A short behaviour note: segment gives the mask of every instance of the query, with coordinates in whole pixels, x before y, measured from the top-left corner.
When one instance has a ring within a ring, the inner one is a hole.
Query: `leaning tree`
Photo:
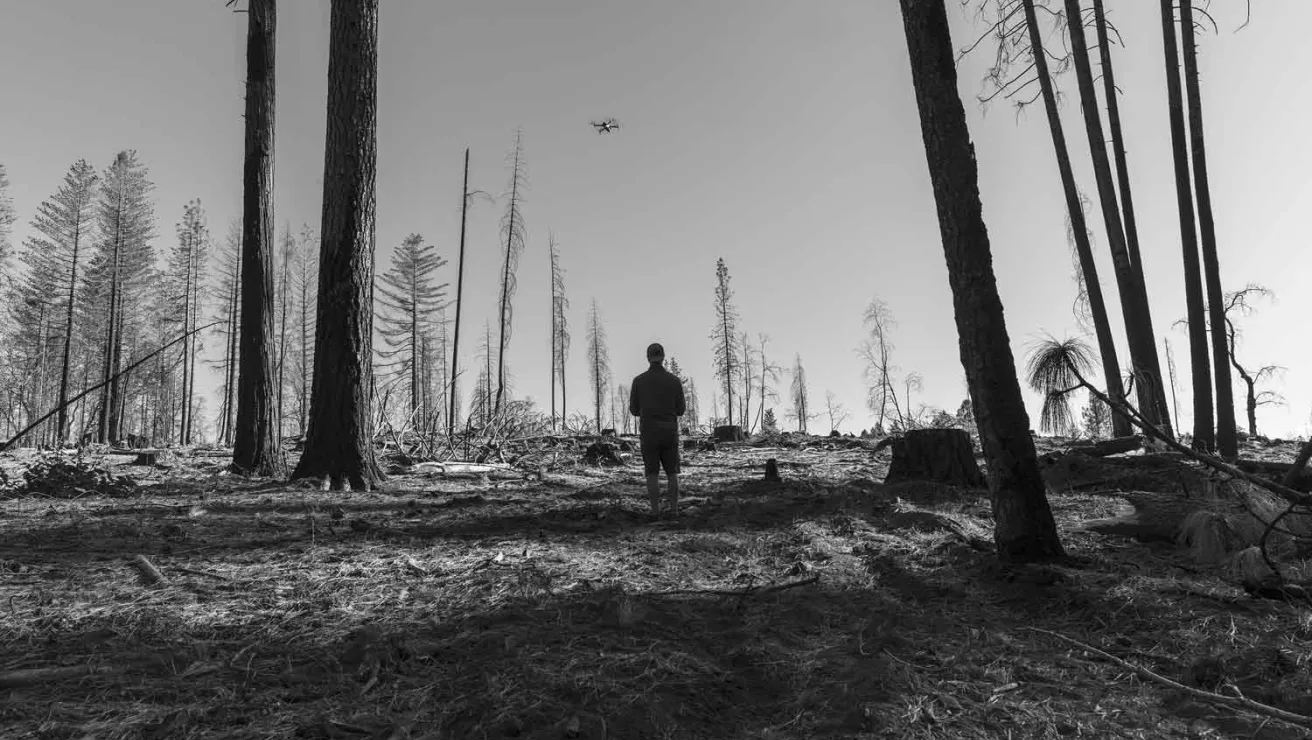
[[[957,73],[944,0],[900,0],[922,134],[953,297],[961,357],[987,466],[995,525],[994,539],[1000,558],[1022,560],[1048,558],[1064,554],[1039,471],[1036,452],[1010,346],[992,264],[990,247],[978,189],[978,172],[963,105],[957,93]]]

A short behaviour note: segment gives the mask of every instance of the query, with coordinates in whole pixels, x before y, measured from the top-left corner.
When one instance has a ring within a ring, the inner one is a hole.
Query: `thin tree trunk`
[[[1127,158],[1119,109],[1119,102],[1110,52],[1110,45],[1103,0],[1093,0],[1095,27],[1103,74],[1104,94],[1108,111],[1108,125],[1111,138],[1127,247],[1132,267],[1132,272],[1139,290],[1146,295],[1146,281],[1143,268]]]
[[[557,410],[556,403],[557,339],[558,331],[556,305],[555,256],[554,245],[549,245],[549,277],[551,281],[550,299],[551,329],[550,341],[551,345],[550,372],[551,418],[551,431],[556,431]]]
[[[1147,298],[1134,276],[1134,270],[1128,249],[1110,162],[1107,155],[1105,137],[1097,104],[1096,92],[1079,0],[1065,0],[1067,22],[1087,137],[1089,143],[1108,243],[1112,254],[1135,378],[1139,406],[1146,419],[1170,435],[1171,431],[1165,398],[1165,389],[1151,323],[1151,313]]]
[[[995,541],[1000,558],[1022,560],[1053,558],[1064,554],[1039,471],[1036,454],[993,273],[988,237],[978,190],[978,170],[962,104],[958,95],[957,74],[944,0],[900,0],[923,138],[953,297],[962,363],[966,373],[987,467],[995,521]]]
[[[1121,401],[1125,398],[1120,376],[1120,369],[1109,317],[1103,295],[1083,209],[1074,177],[1072,165],[1045,52],[1042,45],[1042,37],[1033,0],[1022,0],[1033,58],[1055,151],[1077,254],[1087,294],[1108,393]],[[1113,412],[1113,435],[1127,436],[1133,432],[1129,420],[1119,413]]]
[[[464,176],[462,188],[461,219],[458,266],[456,304],[451,353],[451,367],[449,409],[447,424],[448,438],[453,440],[457,413],[457,386],[459,370],[458,365],[458,346],[463,289],[467,215],[469,195],[468,186],[470,150],[466,147],[464,161]]]
[[[237,469],[267,476],[281,475],[284,468],[275,437],[275,399],[273,358],[271,354],[273,331],[273,173],[275,104],[276,0],[249,0],[248,13],[245,156],[243,184],[243,235],[241,251],[241,298],[237,406],[233,461]]]
[[[234,258],[234,271],[229,299],[229,314],[227,318],[227,344],[225,370],[225,387],[223,429],[222,437],[225,445],[231,445],[233,441],[234,421],[234,403],[236,391],[237,361],[239,334],[239,307],[241,259],[238,253]]]
[[[292,477],[328,480],[334,489],[372,490],[384,477],[374,455],[371,404],[373,381],[372,308],[374,304],[375,225],[377,140],[378,0],[333,0],[331,8],[326,145],[321,237],[319,316],[316,329],[315,364],[309,427],[304,452]]]
[[[286,239],[283,244],[281,269],[279,271],[279,287],[278,291],[279,313],[277,336],[278,336],[278,355],[275,386],[275,413],[274,428],[275,440],[281,441],[283,434],[286,350],[287,342],[288,288],[290,280],[290,266],[292,254],[286,247],[291,237],[289,222],[285,232]]]
[[[184,307],[182,331],[186,337],[182,343],[182,399],[181,412],[179,416],[179,441],[184,446],[188,444],[188,438],[190,398],[188,380],[188,374],[190,367],[188,360],[190,349],[190,314],[192,287],[192,275],[191,256],[195,246],[191,239],[192,235],[188,233],[185,237],[188,241],[189,246],[183,297]]]
[[[1233,381],[1230,373],[1223,291],[1220,278],[1219,259],[1207,169],[1207,162],[1192,0],[1180,0],[1180,25],[1183,44],[1184,78],[1186,93],[1201,253],[1209,318],[1215,389],[1217,451],[1223,459],[1234,460],[1238,457]]]
[[[1183,97],[1181,89],[1179,51],[1175,32],[1173,0],[1161,0],[1160,7],[1163,31],[1169,114],[1178,207],[1181,230],[1193,393],[1194,435],[1192,445],[1195,449],[1211,451],[1215,446],[1211,370],[1209,361],[1206,319],[1187,147]]]
[[[68,304],[65,321],[65,331],[61,364],[61,374],[57,402],[60,410],[57,419],[57,439],[66,441],[69,437],[68,418],[68,391],[71,369],[72,338],[74,326],[77,273],[81,236],[81,220],[77,219],[72,237],[72,250],[69,287],[67,295]],[[80,214],[80,208],[74,212]]]

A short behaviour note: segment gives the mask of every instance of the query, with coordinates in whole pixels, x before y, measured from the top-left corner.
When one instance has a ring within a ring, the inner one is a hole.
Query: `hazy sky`
[[[573,338],[569,383],[572,410],[587,411],[584,319],[592,297],[600,303],[617,381],[644,370],[643,348],[656,339],[696,378],[704,412],[710,411],[712,301],[716,258],[727,259],[744,331],[769,334],[772,357],[784,365],[801,354],[817,411],[831,389],[853,414],[848,430],[870,425],[858,356],[863,307],[878,295],[896,314],[894,362],[925,377],[921,401],[954,410],[966,396],[944,263],[912,90],[898,5],[894,0],[447,0],[384,0],[381,8],[377,260],[381,272],[405,234],[416,231],[454,258],[463,149],[472,148],[471,187],[501,195],[509,181],[504,159],[522,126],[529,187],[523,207],[529,242],[522,259],[510,357],[518,391],[548,406],[547,230],[555,231],[566,269]],[[103,169],[119,149],[136,148],[155,183],[161,254],[188,199],[201,197],[217,238],[240,216],[245,20],[216,0],[44,0],[11,4],[0,27],[0,69],[4,69],[0,145],[18,212],[15,242],[26,236],[31,215],[79,157]],[[1254,365],[1284,364],[1287,408],[1262,408],[1259,425],[1274,436],[1308,432],[1312,355],[1303,339],[1312,301],[1301,289],[1312,271],[1309,231],[1312,155],[1304,129],[1312,116],[1312,89],[1299,51],[1312,18],[1308,0],[1265,0],[1242,33],[1243,2],[1215,4],[1221,33],[1202,37],[1200,50],[1212,185],[1224,286],[1228,291],[1255,280],[1276,291],[1278,301],[1244,322],[1240,357]],[[992,53],[987,43],[962,63],[962,86],[981,170],[981,191],[1011,340],[1020,365],[1035,337],[1074,333],[1072,272],[1060,184],[1041,106],[1017,115],[1005,101],[984,112],[973,101]],[[1109,15],[1130,48],[1114,51],[1155,327],[1176,351],[1184,429],[1189,423],[1187,337],[1170,324],[1185,313],[1157,2],[1108,0]],[[277,223],[320,225],[329,7],[327,0],[282,0],[279,17],[276,194]],[[500,204],[478,203],[471,211],[464,356],[472,364],[476,333],[495,310]],[[1067,132],[1084,191],[1095,195],[1072,79],[1065,79]],[[956,48],[965,47],[983,28],[950,1]],[[1096,242],[1107,301],[1118,303],[1101,233]],[[620,132],[599,137],[587,122],[609,115],[622,121]],[[1029,393],[1031,415],[1037,425],[1038,398]]]

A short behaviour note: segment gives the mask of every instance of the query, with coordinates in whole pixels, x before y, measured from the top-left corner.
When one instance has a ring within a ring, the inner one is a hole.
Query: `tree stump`
[[[782,481],[778,468],[777,462],[775,458],[771,458],[766,461],[764,480],[771,483],[778,483]]]
[[[741,426],[735,425],[723,425],[715,427],[713,434],[714,440],[718,442],[740,442],[746,440]]]
[[[145,449],[137,452],[135,460],[130,464],[134,466],[156,466],[168,464],[173,461],[173,457],[170,451],[165,449]]]
[[[884,482],[889,483],[907,480],[926,480],[966,487],[976,487],[985,485],[986,481],[975,460],[972,441],[968,432],[958,429],[923,429],[909,431],[892,442],[893,457]]]

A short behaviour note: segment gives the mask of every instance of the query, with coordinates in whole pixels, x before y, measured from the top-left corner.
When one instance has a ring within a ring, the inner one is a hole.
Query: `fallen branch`
[[[22,688],[42,683],[73,678],[78,678],[90,675],[120,672],[121,669],[109,666],[82,666],[23,669],[0,673],[0,689]]]
[[[715,589],[676,589],[664,591],[650,592],[646,595],[651,596],[694,595],[736,596],[741,597],[760,595],[779,592],[785,590],[815,583],[819,581],[819,574],[806,578],[763,587],[750,586],[742,589],[721,590]]]
[[[138,554],[133,558],[131,562],[140,572],[145,582],[152,585],[165,583],[166,579],[163,575],[144,555]]]
[[[1312,729],[1312,717],[1290,712],[1251,700],[1241,695],[1235,687],[1236,696],[1227,696],[1190,687],[1160,675],[1148,669],[1110,654],[1095,647],[1058,633],[1040,628],[1026,626],[1025,629],[1051,636],[1113,662],[1118,665],[1134,672],[1141,677],[1211,703],[1241,709],[1306,729]]]

